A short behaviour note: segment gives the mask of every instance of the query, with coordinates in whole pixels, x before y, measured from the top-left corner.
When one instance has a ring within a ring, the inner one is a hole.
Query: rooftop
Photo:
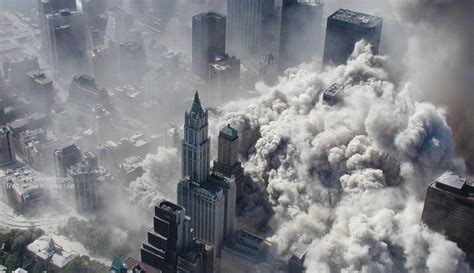
[[[22,198],[22,200],[28,200],[31,195],[33,197],[40,193],[41,196],[44,191],[45,185],[43,181],[37,177],[37,175],[32,170],[25,166],[13,170],[9,168],[6,172],[6,176],[4,177],[4,181],[8,184],[8,188],[13,190],[16,194],[18,196]]]
[[[162,209],[169,212],[176,212],[183,211],[184,209],[184,208],[171,202],[164,200],[160,202],[159,203],[157,206]]]
[[[248,258],[250,260],[256,263],[261,263],[266,261],[266,257],[270,243],[262,238],[243,230],[239,230],[234,233],[230,239],[228,239],[224,247],[227,250]]]
[[[446,172],[436,179],[432,185],[433,186],[447,191],[456,194],[468,197],[469,198],[474,198],[474,181],[466,177],[455,174],[451,172]]]
[[[67,252],[50,237],[45,235],[34,241],[34,242],[27,246],[27,249],[37,257],[44,261],[48,261],[52,264],[58,268],[62,268],[63,267],[75,258],[79,254],[72,252]]]
[[[229,123],[228,125],[220,130],[219,135],[220,136],[227,137],[231,139],[229,140],[233,140],[238,138],[238,131],[232,127],[231,126]]]
[[[354,24],[365,27],[372,27],[382,22],[383,20],[381,17],[375,16],[370,15],[353,11],[346,9],[340,9],[328,17],[331,19],[340,21],[348,23]]]
[[[339,94],[342,90],[343,92],[344,87],[343,85],[336,83],[335,83],[329,87],[329,88],[324,91],[324,94],[333,96]]]

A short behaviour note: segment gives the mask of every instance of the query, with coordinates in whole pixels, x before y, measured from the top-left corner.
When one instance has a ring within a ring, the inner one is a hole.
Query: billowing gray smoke
[[[474,172],[474,144],[471,140],[474,136],[473,118],[474,114],[472,103],[474,99],[474,53],[473,49],[474,45],[474,1],[470,0],[391,0],[397,8],[400,19],[408,29],[410,38],[408,42],[408,51],[406,57],[406,78],[414,84],[414,90],[421,99],[425,99],[448,107],[448,123],[453,129],[457,149],[466,159],[469,172]]]
[[[445,170],[464,171],[464,161],[455,159],[452,132],[446,122],[444,110],[429,103],[415,101],[412,97],[415,89],[409,84],[396,88],[385,71],[386,58],[372,55],[367,44],[359,43],[347,65],[329,69],[318,74],[316,64],[306,64],[287,72],[275,87],[257,86],[259,96],[252,100],[229,103],[211,122],[211,133],[229,122],[239,128],[248,149],[249,158],[245,163],[246,170],[256,184],[266,192],[273,211],[266,234],[277,247],[279,256],[287,256],[301,245],[309,247],[306,262],[309,272],[468,272],[468,267],[463,261],[464,255],[455,244],[430,231],[420,223],[423,196],[428,183]],[[320,92],[334,83],[346,84],[343,101],[331,107],[321,102]]]
[[[176,199],[176,189],[180,176],[180,161],[177,150],[173,148],[166,148],[160,147],[156,154],[149,154],[144,161],[143,166],[145,173],[138,179],[130,183],[128,190],[130,194],[129,198],[132,203],[141,207],[151,210],[158,201],[162,199],[167,199],[173,201]]]

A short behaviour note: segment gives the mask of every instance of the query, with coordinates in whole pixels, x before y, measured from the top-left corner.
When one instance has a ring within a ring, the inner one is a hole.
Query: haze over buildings
[[[15,235],[0,246],[0,271],[48,271],[47,265],[58,270],[125,273],[190,272],[234,273],[261,272],[295,273],[338,272],[449,272],[466,273],[472,271],[471,197],[472,113],[472,0],[425,1],[421,0],[308,1],[302,0],[47,0],[0,0],[0,120],[2,127],[0,134],[0,230],[25,229],[35,237]]]

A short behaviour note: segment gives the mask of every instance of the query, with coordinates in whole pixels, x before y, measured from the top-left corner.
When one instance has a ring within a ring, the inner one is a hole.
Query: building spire
[[[202,113],[203,111],[200,101],[199,95],[197,90],[196,90],[193,102],[192,109],[191,107],[191,112],[198,114]]]

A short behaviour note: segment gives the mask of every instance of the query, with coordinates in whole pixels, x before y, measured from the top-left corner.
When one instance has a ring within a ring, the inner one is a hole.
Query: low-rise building
[[[257,236],[243,230],[239,230],[234,233],[234,235],[226,241],[221,253],[221,271],[227,273],[246,273],[250,272],[255,273],[270,273],[272,271],[267,258],[271,243]]]
[[[17,207],[24,208],[36,207],[47,199],[47,190],[45,186],[46,185],[32,170],[25,166],[14,169],[9,169],[4,172],[3,173],[2,181],[4,193],[8,196],[10,201]]]
[[[33,242],[27,246],[27,250],[30,255],[42,264],[51,266],[56,269],[59,270],[73,260],[78,254],[74,252],[70,252],[66,251],[63,247],[59,245],[48,235],[44,235]]]

